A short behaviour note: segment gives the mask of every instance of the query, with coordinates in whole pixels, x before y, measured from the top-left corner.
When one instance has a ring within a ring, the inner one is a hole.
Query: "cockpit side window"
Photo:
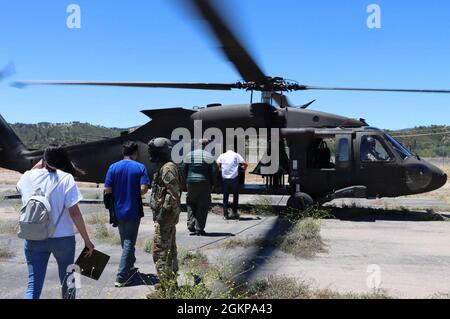
[[[391,136],[387,134],[385,134],[385,137],[390,143],[394,149],[400,156],[403,160],[413,156],[413,154],[404,146],[394,138]]]
[[[395,158],[389,149],[385,145],[379,135],[365,135],[361,137],[360,155],[361,161],[366,162],[383,162],[394,161]]]

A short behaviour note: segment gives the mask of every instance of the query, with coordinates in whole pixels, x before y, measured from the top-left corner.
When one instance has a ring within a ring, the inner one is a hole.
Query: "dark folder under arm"
[[[107,264],[110,258],[110,256],[96,250],[95,249],[93,253],[90,257],[85,256],[87,249],[85,248],[81,253],[77,260],[75,264],[80,267],[81,274],[92,279],[99,280],[99,279]]]

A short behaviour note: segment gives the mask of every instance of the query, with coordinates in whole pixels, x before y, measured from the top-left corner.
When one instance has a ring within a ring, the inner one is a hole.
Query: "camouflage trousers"
[[[153,258],[159,279],[162,286],[166,283],[177,279],[178,268],[177,250],[176,241],[176,226],[173,224],[164,224],[162,225],[157,222],[155,224],[155,229],[153,249]]]

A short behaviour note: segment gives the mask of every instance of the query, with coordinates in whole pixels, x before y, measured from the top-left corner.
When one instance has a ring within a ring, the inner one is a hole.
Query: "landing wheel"
[[[307,208],[315,203],[314,202],[310,195],[300,192],[294,194],[288,199],[286,207],[287,211],[291,211],[297,212],[300,214]]]

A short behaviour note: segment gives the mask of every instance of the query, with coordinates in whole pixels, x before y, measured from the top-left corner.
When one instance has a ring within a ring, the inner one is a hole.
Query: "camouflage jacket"
[[[161,167],[154,175],[152,183],[152,189],[150,202],[150,206],[154,215],[154,220],[164,221],[177,223],[180,211],[180,199],[182,191],[182,178],[178,166],[172,162],[168,162]],[[162,211],[169,216],[159,216]]]

